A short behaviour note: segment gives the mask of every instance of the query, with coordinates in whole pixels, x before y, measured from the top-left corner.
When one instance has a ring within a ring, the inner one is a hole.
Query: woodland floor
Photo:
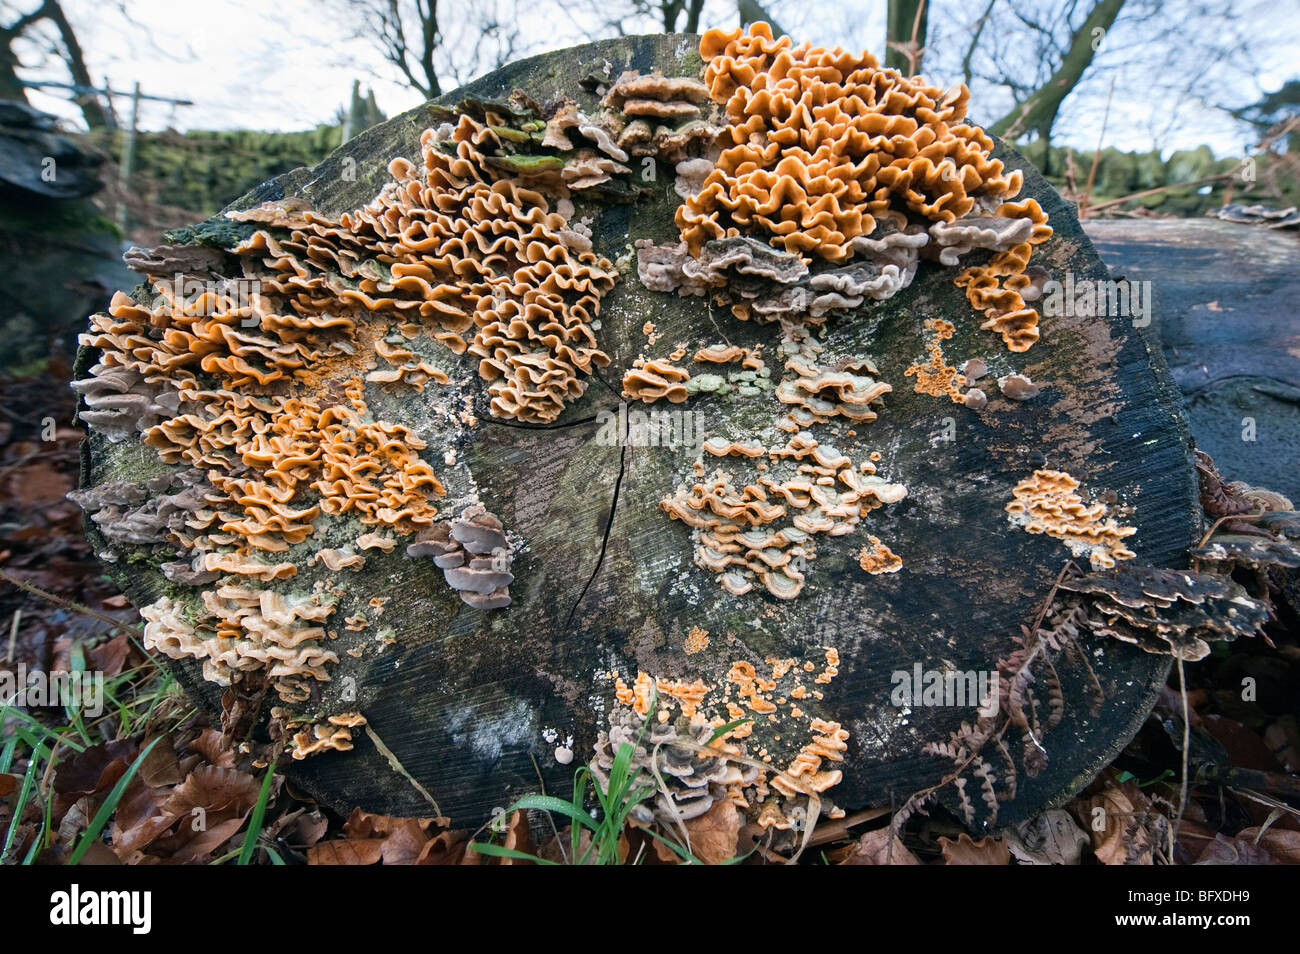
[[[438,819],[379,817],[356,810],[344,816],[316,803],[277,774],[261,798],[267,774],[194,708],[177,683],[139,645],[136,611],[106,580],[82,532],[80,510],[63,496],[77,485],[81,432],[71,424],[76,405],[66,382],[71,368],[50,366],[42,376],[0,382],[0,670],[102,670],[111,700],[95,721],[61,708],[0,708],[0,834],[6,864],[58,864],[77,856],[85,863],[484,864],[501,862],[470,847],[470,841],[489,841],[563,861],[571,843],[560,815],[522,811],[478,832],[447,830]],[[1183,758],[1185,727],[1177,667],[1159,703],[1129,746],[1076,799],[1015,829],[974,842],[942,808],[908,819],[901,842],[890,839],[890,806],[870,808],[816,828],[798,861],[807,864],[1223,863],[1249,864],[1300,863],[1300,620],[1285,615],[1269,624],[1267,637],[1216,645],[1209,658],[1186,667],[1189,747]],[[786,860],[735,830],[695,833],[693,851],[714,861],[739,853],[747,864]],[[630,826],[617,835],[618,853],[630,862],[674,863],[678,860],[657,841]],[[119,784],[141,750],[153,744],[128,784]],[[43,420],[59,422],[55,442],[41,441]],[[1255,680],[1255,699],[1242,701],[1244,678]],[[1190,776],[1185,802],[1181,792],[1184,770]]]

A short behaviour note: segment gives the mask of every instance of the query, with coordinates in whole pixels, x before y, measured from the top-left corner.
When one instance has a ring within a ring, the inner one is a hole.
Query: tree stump
[[[848,735],[840,782],[822,795],[845,808],[901,801],[944,777],[952,764],[922,750],[974,719],[974,706],[896,705],[897,672],[992,671],[1035,618],[1071,554],[1061,541],[1013,527],[1005,509],[1017,484],[1041,468],[1067,472],[1136,532],[1127,542],[1142,564],[1180,567],[1199,527],[1196,485],[1177,397],[1157,345],[1126,318],[1074,314],[1042,320],[1043,339],[1023,355],[1008,352],[980,323],[949,270],[924,262],[909,289],[825,323],[821,344],[827,353],[873,357],[891,390],[874,422],[815,426],[819,437],[856,461],[874,460],[879,477],[907,486],[907,498],[873,511],[852,534],[820,538],[798,596],[782,600],[762,587],[733,596],[695,561],[690,528],[664,514],[659,502],[695,478],[698,447],[601,440],[619,413],[623,376],[637,359],[725,344],[762,349],[778,378],[779,337],[773,326],[739,320],[707,299],[648,291],[638,279],[633,243],[676,241],[674,176],[659,171],[639,197],[575,198],[576,216],[590,215],[595,250],[618,261],[619,281],[602,300],[596,340],[612,361],[556,420],[543,426],[495,419],[471,357],[437,359],[453,383],[416,391],[365,386],[370,413],[418,431],[448,490],[444,513],[473,498],[502,520],[514,546],[509,607],[471,609],[429,560],[368,549],[362,571],[334,573],[297,557],[296,591],[325,580],[342,594],[337,617],[366,615],[364,632],[337,631],[338,662],[311,702],[322,714],[359,709],[372,733],[353,730],[355,748],[292,764],[291,778],[330,806],[396,814],[442,813],[472,828],[527,791],[565,792],[616,708],[617,679],[631,691],[640,672],[674,686],[724,687],[753,727],[747,752],[777,767],[789,765],[824,725],[837,722]],[[697,77],[702,69],[694,36],[664,35],[611,39],[521,61],[364,133],[313,169],[288,172],[237,201],[236,211],[295,196],[330,217],[367,203],[389,179],[393,157],[418,158],[420,134],[465,99],[502,100],[518,89],[542,105],[564,96],[598,110],[591,76],[618,77],[625,69]],[[1085,700],[1088,671],[1067,657],[1057,663],[1065,707],[1036,775],[1021,770],[1014,795],[1000,805],[999,825],[1071,796],[1120,750],[1140,726],[1166,677],[1169,661],[1118,643],[1089,642],[1086,654],[1106,699],[1095,714]],[[978,412],[914,389],[904,369],[927,358],[928,320],[941,316],[957,327],[942,347],[948,362],[984,357],[993,377],[1021,371],[1043,387],[1039,397],[1018,402],[991,392]],[[1109,277],[1069,207],[1016,152],[998,144],[995,155],[1025,175],[1024,195],[1038,198],[1055,232],[1032,261],[1079,281]],[[675,408],[694,412],[698,439],[786,441],[772,425],[783,409],[770,389],[749,397],[703,390]],[[83,486],[149,478],[168,470],[135,436],[115,444],[93,433],[84,456]],[[110,566],[138,606],[165,596],[194,600],[200,587],[177,586],[158,572],[169,548],[143,546]],[[228,249],[249,232],[220,217],[178,237],[178,244]],[[217,713],[223,690],[202,678],[198,662],[183,659],[175,669],[196,699]],[[859,564],[869,533],[903,560],[898,572],[869,574]],[[735,680],[737,662],[753,667],[759,690]],[[735,713],[719,703],[707,714],[721,722]],[[108,543],[93,521],[88,528],[100,549]],[[97,358],[85,348],[80,374]]]

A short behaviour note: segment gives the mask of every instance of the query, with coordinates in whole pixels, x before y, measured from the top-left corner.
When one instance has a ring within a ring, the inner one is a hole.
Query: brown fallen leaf
[[[105,678],[113,678],[122,672],[131,649],[131,644],[126,634],[123,633],[90,649],[87,652],[91,669],[103,672]]]
[[[1097,859],[1105,865],[1153,864],[1156,845],[1168,836],[1168,819],[1153,807],[1151,800],[1131,778],[1122,783],[1116,781],[1113,770],[1108,770],[1108,775],[1101,790],[1090,797],[1078,799],[1075,804],[1079,819],[1087,827]]]
[[[1013,856],[1022,863],[1037,865],[1079,865],[1083,846],[1089,843],[1089,836],[1080,829],[1068,812],[1061,809],[1052,809],[1028,819],[1004,834],[1006,843]]]
[[[383,843],[381,839],[360,839],[358,840],[339,840],[320,843],[307,850],[308,865],[371,865],[379,863],[382,857]]]
[[[233,769],[235,765],[235,754],[233,748],[227,745],[221,732],[215,729],[208,728],[201,731],[197,737],[188,743],[188,748],[201,756],[205,762],[219,768]]]
[[[736,806],[728,800],[721,799],[705,814],[683,823],[689,838],[690,852],[703,863],[709,865],[719,865],[737,856],[741,816]]]
[[[21,784],[21,776],[7,774],[0,774],[0,798],[6,797],[14,792]]]
[[[1274,864],[1300,864],[1300,831],[1270,827],[1261,834],[1259,826],[1252,826],[1241,831],[1231,838],[1219,834],[1197,860],[1197,864],[1267,865]]]
[[[181,771],[176,753],[170,738],[163,738],[149,750],[138,769],[137,776],[146,786],[157,787],[180,784],[185,776]],[[156,736],[148,736],[142,743],[142,749],[147,748]]]
[[[243,828],[248,812],[244,812],[232,818],[228,818],[206,828],[177,848],[170,857],[173,862],[190,863],[204,861],[216,853]]]
[[[78,864],[85,866],[123,865],[123,861],[109,846],[97,841],[92,841]]]
[[[845,865],[917,865],[923,864],[903,843],[900,838],[894,837],[893,828],[888,826],[865,833],[840,864]]]
[[[384,865],[409,865],[415,863],[429,839],[416,818],[401,819],[399,824],[394,825],[383,838],[381,855]]]
[[[1010,850],[1000,837],[988,836],[975,842],[968,833],[962,832],[956,841],[943,837],[938,838],[946,865],[1009,865],[1011,860]]]
[[[415,862],[416,865],[460,865],[467,855],[468,838],[466,832],[457,830],[455,831],[442,831],[426,842]],[[475,858],[482,858],[475,853]],[[481,863],[479,860],[470,863]]]
[[[517,810],[511,815],[507,825],[503,846],[507,849],[529,854],[536,853],[532,840],[527,814],[524,810]],[[502,865],[531,865],[536,863],[525,859],[503,858],[498,859],[498,863]]]
[[[319,810],[309,810],[305,808],[299,808],[282,815],[273,821],[267,829],[268,836],[282,840],[289,847],[300,850],[316,845],[327,833],[329,822]]]
[[[157,789],[146,784],[137,776],[128,786],[114,814],[110,831],[113,848],[128,864],[139,860],[138,856],[156,840],[171,828],[179,816],[175,811],[163,809],[162,803],[171,792],[166,789]]]
[[[438,820],[430,817],[412,818],[379,815],[367,813],[355,807],[352,813],[344,824],[343,833],[350,839],[373,838],[387,835],[411,822],[415,823],[421,832],[426,831]]]

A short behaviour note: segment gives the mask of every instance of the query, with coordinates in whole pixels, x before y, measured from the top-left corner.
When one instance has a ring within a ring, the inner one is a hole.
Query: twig
[[[1172,189],[1196,186],[1231,178],[1238,173],[1236,169],[1181,183],[1173,183],[1144,190],[1122,197],[1103,202],[1089,208],[1089,212],[1093,213],[1117,205]]]
[[[1227,521],[1234,520],[1252,521],[1264,516],[1265,510],[1258,513],[1240,514],[1229,514],[1218,518],[1198,543],[1197,548],[1204,547],[1210,540],[1219,527]]]
[[[829,821],[817,826],[808,842],[808,847],[814,847],[841,839],[850,836],[849,829],[873,820],[882,816],[890,814],[891,809],[886,807],[880,807],[864,810],[848,817]]]
[[[20,624],[22,611],[20,606],[15,612],[12,620],[6,658],[6,667],[11,666],[15,655],[16,647],[16,642]]]
[[[367,721],[365,728],[367,735],[379,751],[386,759],[392,769],[406,780],[432,805],[437,816],[442,817],[442,812],[433,796],[407,771],[392,751],[386,745]]]
[[[72,610],[100,620],[136,639],[139,635],[138,631],[129,625],[92,609],[80,603],[60,597],[10,574],[6,571],[0,569],[0,578],[23,590],[63,608]]]
[[[1190,716],[1183,661],[1181,657],[1175,657],[1178,671],[1183,720],[1183,732],[1181,762],[1181,775],[1178,810],[1169,834],[1169,859],[1174,859],[1175,836],[1181,825],[1187,803],[1189,782]]]
[[[1111,103],[1116,82],[1116,78],[1112,77],[1105,108],[1097,145],[1091,163],[1082,203],[1079,212],[1080,219],[1086,217],[1091,199],[1097,169],[1099,164]]]

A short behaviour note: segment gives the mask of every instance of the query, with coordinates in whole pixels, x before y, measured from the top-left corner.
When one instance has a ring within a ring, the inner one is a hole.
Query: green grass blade
[[[244,839],[237,864],[243,866],[249,864],[255,851],[262,829],[274,774],[274,760],[267,767],[259,794],[258,801],[254,807]]]
[[[110,792],[107,798],[93,818],[90,825],[84,833],[67,861],[68,866],[79,864],[93,842],[100,835],[124,794],[127,787],[152,749],[165,736],[158,736],[140,753]]]
[[[512,807],[511,811],[518,809],[534,809],[553,812],[564,816],[577,823],[594,831],[597,826],[594,820],[584,811],[570,803],[552,796],[528,795],[517,800]]]
[[[712,734],[706,744],[710,744],[729,732],[752,720],[747,717],[735,720],[718,727]]]
[[[14,808],[13,813],[2,850],[0,850],[0,863],[10,854],[19,823],[30,797],[35,783],[36,771],[39,766],[39,761],[34,753],[26,770]]]
[[[523,852],[489,843],[471,842],[470,846],[474,851],[484,855],[530,861],[542,865],[556,865],[556,862]]]

